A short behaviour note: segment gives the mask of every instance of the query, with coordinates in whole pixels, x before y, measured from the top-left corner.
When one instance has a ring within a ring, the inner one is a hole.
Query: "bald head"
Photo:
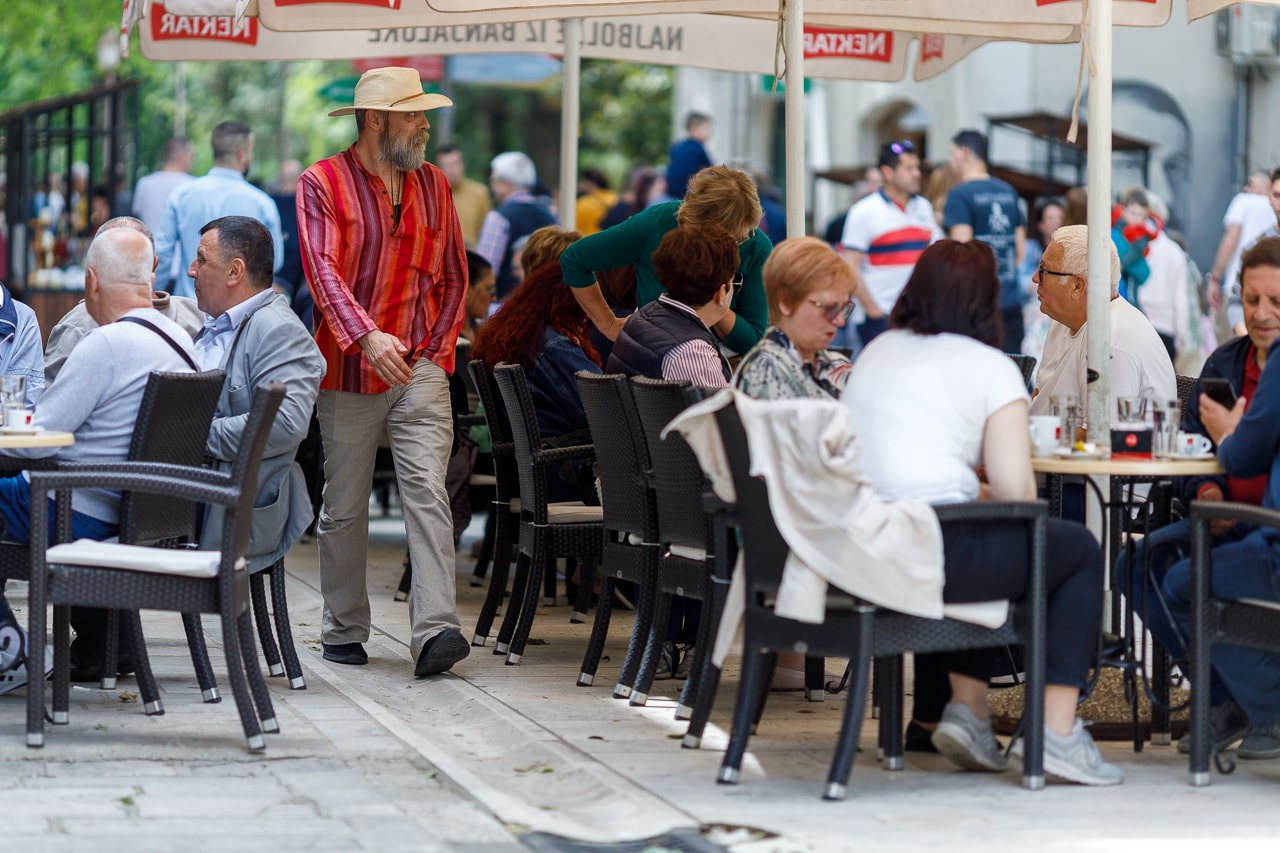
[[[117,216],[104,221],[97,230],[95,236],[117,228],[127,228],[138,232],[146,236],[154,253],[154,236],[152,230],[142,221],[132,216]]]
[[[146,235],[134,229],[121,227],[102,232],[91,242],[85,258],[86,268],[94,271],[100,283],[107,288],[124,287],[141,287],[146,289],[149,298],[153,275],[152,268],[153,252],[151,243]]]

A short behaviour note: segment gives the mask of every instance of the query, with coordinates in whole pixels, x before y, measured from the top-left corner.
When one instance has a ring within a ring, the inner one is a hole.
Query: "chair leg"
[[[235,618],[224,608],[221,618],[224,649],[229,683],[241,721],[248,749],[254,752],[262,752],[266,746],[250,694],[244,666],[244,657],[240,647],[240,631]]]
[[[883,689],[881,700],[883,751],[883,764],[885,770],[902,770],[904,766],[903,721],[903,659],[901,654],[893,657],[877,659],[877,667],[884,668],[884,676],[881,685]]]
[[[868,654],[871,644],[872,615],[863,614],[858,617],[858,641],[850,662],[852,670],[849,690],[847,694],[842,724],[827,783],[823,796],[824,800],[840,800],[844,799],[855,758],[865,710],[868,673],[870,660]]]
[[[194,670],[202,693],[202,700],[206,703],[219,703],[221,699],[209,657],[199,613],[182,613],[182,619]]]
[[[267,685],[258,662],[254,646],[253,627],[248,613],[243,613],[237,620],[238,628],[240,632],[240,649],[252,698],[264,731],[268,733],[278,733],[279,729]]]
[[[556,606],[558,602],[558,587],[556,579],[557,572],[554,558],[547,558],[551,565],[544,567],[542,578],[543,592],[546,606]],[[566,578],[571,570],[571,569],[566,569]],[[566,566],[568,567],[569,560],[566,560]]]
[[[768,681],[766,656],[753,648],[744,649],[741,674],[734,710],[729,741],[717,779],[719,784],[736,784],[739,780],[741,763],[752,731],[755,708],[762,687],[767,690]]]
[[[494,556],[496,531],[498,526],[497,517],[501,514],[506,514],[507,510],[505,506],[492,505],[486,521],[480,552],[477,558],[470,584],[473,588],[482,586]]]
[[[397,602],[407,601],[412,587],[412,564],[411,553],[407,551],[403,566],[403,571],[393,598]]]
[[[650,646],[654,611],[658,594],[657,566],[647,565],[637,575],[635,585],[637,590],[635,604],[636,609],[632,632],[625,657],[613,693],[613,698],[623,699],[629,697],[633,691],[642,663],[644,652]]]
[[[45,578],[32,579],[29,588],[27,653],[30,661],[39,661],[42,671],[47,641],[47,607],[45,601]],[[40,748],[44,746],[44,726],[45,696],[44,679],[32,678],[27,686],[26,741],[28,748]],[[55,621],[54,639],[55,645],[54,693],[56,698],[59,680],[66,682],[69,677],[69,658],[65,653],[60,661],[57,649],[59,635]]]
[[[777,664],[777,652],[769,652],[764,655],[764,679],[759,688],[755,702],[752,730],[753,734],[757,731],[765,709],[770,692],[769,687],[775,675]]]
[[[710,655],[714,635],[713,631],[720,621],[712,611],[713,604],[709,601],[704,601],[704,609],[698,627],[695,643],[694,658],[690,666],[688,675],[677,706],[675,716],[676,720],[685,720],[691,717],[705,669],[705,661]]]
[[[520,662],[532,630],[532,625],[537,611],[539,586],[548,574],[554,579],[554,561],[546,555],[546,540],[540,535],[535,539],[533,558],[529,561],[530,573],[525,592],[525,596],[507,656],[506,665],[515,665]]]
[[[825,658],[820,656],[807,656],[805,662],[805,697],[808,702],[825,702]]]
[[[581,570],[579,577],[579,584],[573,610],[570,619],[571,623],[579,624],[585,622],[590,608],[597,575],[597,561],[593,559],[585,559],[580,561]]]
[[[1171,741],[1171,729],[1169,708],[1170,704],[1170,661],[1168,653],[1157,641],[1151,644],[1152,660],[1152,670],[1151,683],[1156,701],[1152,705],[1151,740],[1152,745],[1168,745]]]
[[[585,687],[593,684],[607,638],[612,612],[612,595],[614,578],[606,577],[602,580],[600,597],[590,637],[580,673],[577,680],[577,686]]]
[[[655,596],[655,602],[653,608],[653,617],[644,652],[628,703],[633,706],[644,706],[647,701],[654,679],[661,652],[666,636],[671,604],[671,595],[658,591]]]
[[[107,610],[102,640],[103,660],[100,681],[100,689],[107,690],[115,690],[117,682],[118,662],[118,646],[120,635],[120,611],[113,609]]]
[[[284,670],[279,651],[272,633],[264,584],[264,573],[260,571],[249,575],[249,586],[252,611],[264,657],[268,666],[268,672],[273,677],[283,675]]]
[[[505,597],[510,565],[509,559],[502,560],[495,557],[493,561],[493,575],[478,617],[472,642],[473,646],[483,647],[487,642],[495,619]],[[505,546],[509,549],[509,544]]]
[[[139,611],[120,611],[134,650],[135,674],[143,704],[146,715],[164,715],[164,710],[157,685],[150,665]]]
[[[286,674],[292,690],[304,690],[306,686],[291,629],[287,600],[283,558],[270,567],[269,574],[271,593],[272,609]]]
[[[53,614],[54,659],[55,663],[52,699],[52,720],[55,725],[66,725],[69,720],[70,664],[70,609],[66,606],[54,606]],[[43,660],[43,651],[38,658],[33,651],[28,650],[31,660]]]
[[[508,602],[494,647],[494,654],[501,655],[506,654],[510,646],[511,642],[530,581],[531,567],[531,556],[522,550],[517,558],[514,577]],[[535,584],[534,591],[535,601],[537,588]]]

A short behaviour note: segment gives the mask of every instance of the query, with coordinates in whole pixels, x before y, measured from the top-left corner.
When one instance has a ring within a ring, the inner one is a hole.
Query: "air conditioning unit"
[[[1217,13],[1217,52],[1238,64],[1274,63],[1280,62],[1280,9],[1246,4],[1238,4]]]

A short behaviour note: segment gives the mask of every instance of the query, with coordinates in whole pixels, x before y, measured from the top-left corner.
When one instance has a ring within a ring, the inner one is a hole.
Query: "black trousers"
[[[1047,683],[1083,688],[1097,652],[1101,620],[1104,578],[1102,552],[1088,529],[1077,523],[1050,518],[1046,564],[1047,598]],[[1029,546],[1025,525],[999,522],[983,523],[968,522],[942,525],[945,566],[944,602],[961,603],[998,599],[1021,600],[1028,593],[1029,569]],[[917,655],[915,659],[915,691],[913,717],[920,722],[937,722],[951,694],[947,674],[952,672],[987,681],[1000,648]]]

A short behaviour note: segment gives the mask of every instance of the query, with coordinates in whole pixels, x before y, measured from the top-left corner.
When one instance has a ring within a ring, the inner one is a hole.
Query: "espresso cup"
[[[14,406],[5,406],[3,410],[3,426],[7,428],[26,428],[32,425],[34,418],[34,410],[19,405]]]
[[[1058,446],[1061,426],[1061,419],[1054,415],[1036,415],[1029,418],[1030,434],[1033,454],[1037,457],[1049,457]]]
[[[1210,452],[1212,448],[1212,443],[1208,437],[1195,433],[1178,432],[1176,448],[1179,454],[1185,456],[1196,456],[1205,454]]]

